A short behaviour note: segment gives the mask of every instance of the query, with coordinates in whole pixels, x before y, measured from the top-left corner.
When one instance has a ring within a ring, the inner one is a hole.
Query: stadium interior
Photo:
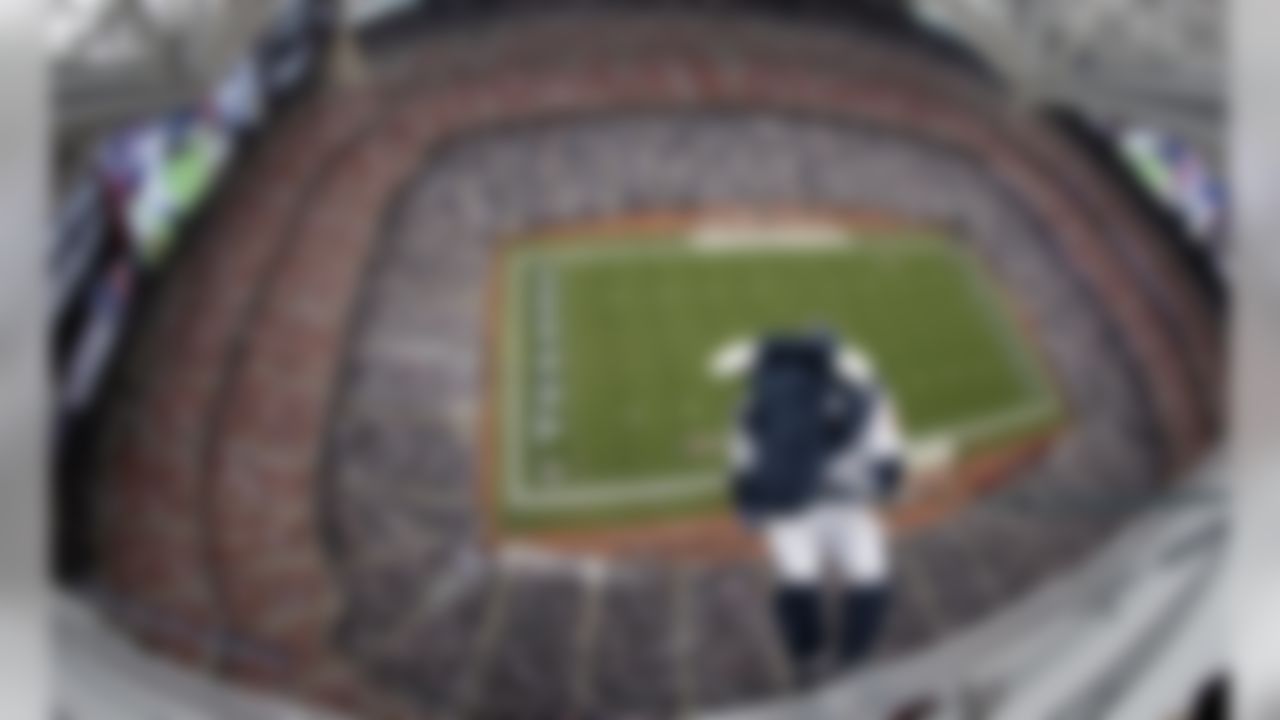
[[[57,210],[50,242],[54,419],[57,702],[61,718],[511,718],[1191,719],[1217,699],[1224,666],[1221,593],[1224,331],[1230,284],[1223,160],[1221,3],[1202,0],[729,0],[634,2],[626,0],[62,0],[51,8]],[[906,499],[893,511],[894,599],[885,634],[867,665],[815,688],[796,689],[769,619],[770,567],[725,506],[721,437],[740,389],[707,371],[717,349],[745,334],[808,322],[861,339],[901,399],[913,458]]]

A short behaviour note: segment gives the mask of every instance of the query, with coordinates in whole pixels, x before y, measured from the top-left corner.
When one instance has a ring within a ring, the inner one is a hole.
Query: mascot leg
[[[864,660],[871,650],[883,627],[890,605],[890,579],[889,542],[883,522],[874,508],[859,505],[831,509],[827,529],[833,552],[839,563],[846,583],[840,598],[841,627],[838,642],[838,662],[842,668],[851,668]]]
[[[798,684],[803,686],[812,683],[821,672],[822,654],[828,635],[823,618],[824,613],[821,589],[821,539],[819,530],[810,512],[771,521],[765,527],[765,540],[777,579],[774,595],[774,615],[791,661],[793,673]]]
[[[838,649],[838,663],[844,669],[855,667],[868,655],[882,628],[889,605],[890,594],[887,585],[851,586],[842,593],[841,603],[842,626]]]

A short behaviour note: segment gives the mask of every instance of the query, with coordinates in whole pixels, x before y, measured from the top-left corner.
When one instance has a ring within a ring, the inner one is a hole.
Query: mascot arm
[[[891,501],[897,496],[902,486],[906,463],[904,458],[905,446],[897,410],[891,397],[886,393],[879,393],[867,439],[867,448],[870,460],[871,472],[878,496],[881,501]]]

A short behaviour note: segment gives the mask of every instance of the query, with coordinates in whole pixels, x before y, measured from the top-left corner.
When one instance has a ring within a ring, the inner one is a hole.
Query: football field
[[[858,342],[874,360],[897,399],[909,438],[917,444],[944,443],[960,455],[1014,440],[1056,421],[1061,411],[1049,381],[977,260],[949,240],[928,234],[828,232],[786,242],[712,241],[692,235],[651,235],[523,244],[507,253],[502,275],[504,304],[499,344],[501,377],[494,395],[499,431],[498,493],[504,522],[512,528],[532,528],[688,514],[718,508],[725,502],[724,439],[743,392],[742,383],[713,379],[708,362],[727,343],[770,331],[821,326]]]

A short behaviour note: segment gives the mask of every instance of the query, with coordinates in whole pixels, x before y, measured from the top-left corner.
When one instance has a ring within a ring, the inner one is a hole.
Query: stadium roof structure
[[[1212,157],[1221,158],[1225,125],[1225,4],[1212,0],[1072,0],[914,0],[913,5],[922,20],[964,40],[1031,102],[1046,101],[1175,133]]]
[[[204,92],[246,51],[286,0],[243,2],[223,0],[55,0],[48,9],[45,44],[49,58],[54,141],[57,149],[57,177],[61,186],[81,164],[83,152],[103,133],[137,119],[180,106]]]
[[[282,2],[278,0],[248,3],[225,0],[60,0],[53,5],[47,28],[47,45],[52,60],[57,122],[62,129],[110,123],[172,105],[209,86],[209,81],[241,55]]]
[[[1048,102],[1159,128],[1185,138],[1211,157],[1222,158],[1225,110],[1223,6],[1214,0],[1074,0],[912,0],[920,19],[954,36],[973,49],[1030,102]],[[52,3],[47,40],[54,70],[55,108],[60,135],[108,125],[178,103],[226,68],[285,1],[237,2],[230,0],[58,0]],[[375,2],[346,2],[348,19],[359,21],[364,6],[413,6],[413,1]]]

